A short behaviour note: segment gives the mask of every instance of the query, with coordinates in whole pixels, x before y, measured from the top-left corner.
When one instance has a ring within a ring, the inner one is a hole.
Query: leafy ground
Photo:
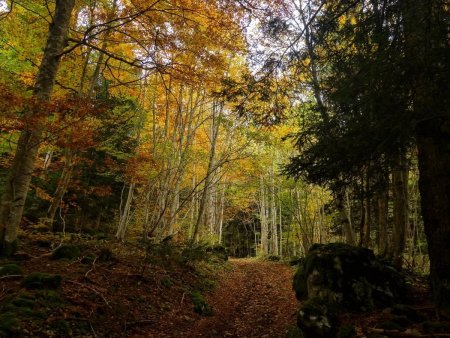
[[[62,259],[54,254],[61,241],[57,235],[37,233],[22,238],[22,250],[12,259],[0,259],[0,337],[288,337],[299,337],[295,332],[298,303],[292,290],[293,268],[283,263],[246,259],[224,259],[223,252],[212,252],[206,247],[190,247],[167,243],[148,247],[139,241],[120,243],[113,240],[95,238],[67,237],[63,247],[76,250],[66,250],[62,255],[71,256]],[[341,313],[339,320],[341,326],[348,326],[356,334],[344,337],[448,337],[450,332],[450,317],[438,315],[430,301],[430,294],[425,279],[412,279],[413,285],[407,304],[414,312],[394,308],[378,310],[372,313]],[[47,286],[39,286],[50,275],[38,275],[38,280],[28,281],[36,272],[52,274],[58,278],[47,281]]]
[[[284,337],[287,327],[295,325],[295,312],[297,305],[292,289],[293,269],[285,264],[252,260],[236,260],[224,261],[220,255],[213,254],[200,247],[192,249],[169,245],[159,245],[146,250],[142,243],[119,243],[112,240],[78,238],[74,236],[65,242],[64,247],[78,247],[74,252],[64,252],[75,257],[55,259],[53,252],[60,243],[60,238],[51,234],[32,234],[23,238],[19,254],[12,259],[0,259],[0,336],[13,337],[173,337]],[[45,286],[31,287],[24,282],[36,272],[60,276]]]
[[[293,269],[284,264],[260,261],[253,259],[230,259],[231,270],[220,273],[220,282],[213,292],[207,294],[205,298],[208,304],[212,304],[212,316],[197,317],[187,320],[178,317],[158,328],[150,327],[146,330],[142,330],[136,337],[269,337],[284,337],[290,327],[295,326],[295,313],[298,305],[292,290]]]

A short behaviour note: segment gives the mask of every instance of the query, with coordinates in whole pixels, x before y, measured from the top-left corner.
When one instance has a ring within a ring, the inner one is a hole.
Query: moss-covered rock
[[[116,258],[111,249],[107,248],[102,248],[99,253],[98,258],[100,262],[112,262],[116,260]]]
[[[312,246],[304,260],[300,263],[294,278],[294,288],[298,299],[304,299],[314,297],[318,297],[352,310],[367,310],[379,306],[391,305],[400,299],[405,287],[404,278],[396,269],[379,261],[371,250],[359,247],[355,247],[341,243],[334,243],[324,245],[316,244]]]
[[[52,254],[51,258],[55,260],[64,259],[70,259],[68,260],[74,259],[79,257],[81,252],[80,247],[76,245],[66,244],[68,245],[62,245],[55,250]]]
[[[406,316],[410,321],[414,322],[419,323],[425,320],[426,317],[417,311],[413,308],[409,306],[401,304],[397,304],[392,307],[392,314],[394,314],[400,316]]]
[[[304,334],[303,333],[298,327],[294,326],[295,327],[290,327],[287,332],[284,338],[305,338]]]
[[[22,286],[28,289],[55,289],[59,287],[61,283],[62,279],[61,275],[51,274],[48,273],[34,272],[25,277],[22,283]]]
[[[358,338],[355,327],[352,325],[345,325],[340,327],[336,335],[336,338]]]
[[[211,316],[212,314],[212,308],[208,305],[203,296],[200,292],[194,290],[191,294],[191,298],[194,305],[194,311],[199,314],[205,316]]]
[[[36,294],[36,298],[41,304],[52,308],[60,306],[62,304],[62,300],[58,292],[54,290],[49,290],[45,289],[43,290],[39,290]]]
[[[14,275],[22,275],[23,273],[22,269],[19,265],[15,264],[6,264],[2,266],[0,266],[0,276],[4,276],[9,275],[9,276]]]
[[[297,315],[297,324],[307,338],[315,338],[313,337],[321,338],[334,337],[335,333],[335,323],[337,314],[336,309],[336,304],[330,303],[325,299],[320,297],[312,297],[302,303]]]
[[[0,314],[0,336],[8,337],[12,337],[17,336],[20,329],[20,322],[15,313],[11,312],[7,312]]]

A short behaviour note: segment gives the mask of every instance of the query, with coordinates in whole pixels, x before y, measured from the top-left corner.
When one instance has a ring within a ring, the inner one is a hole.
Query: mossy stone
[[[405,330],[404,327],[395,322],[391,321],[387,321],[378,325],[379,328],[386,330],[392,330],[403,331]]]
[[[356,338],[357,336],[355,328],[353,325],[345,325],[340,327],[337,333],[336,338]]]
[[[212,308],[208,305],[203,296],[200,292],[194,290],[191,294],[191,298],[194,305],[194,311],[199,314],[205,316],[211,316],[212,314]]]
[[[297,324],[307,338],[323,338],[334,337],[335,333],[335,322],[337,317],[336,304],[330,303],[326,300],[320,297],[313,297],[302,303],[297,315]]]
[[[1,314],[0,315],[0,333],[5,335],[3,336],[7,337],[16,336],[20,329],[20,322],[17,317],[15,313],[11,312],[5,312]]]
[[[303,338],[305,337],[302,331],[298,327],[294,326],[295,327],[290,327],[284,338]]]
[[[51,258],[55,260],[63,259],[67,259],[71,260],[79,257],[81,251],[79,246],[75,245],[71,245],[67,244],[68,245],[63,245],[57,248],[52,254]]]
[[[28,289],[55,289],[59,287],[61,283],[62,279],[61,275],[37,272],[34,272],[25,277],[21,285]]]
[[[0,276],[13,275],[22,275],[23,273],[22,269],[19,265],[15,264],[6,264],[0,267]]]
[[[50,307],[57,307],[61,305],[62,304],[62,300],[58,292],[54,290],[41,290],[36,293],[36,298],[42,301],[43,305]]]
[[[99,253],[98,257],[99,261],[104,262],[111,262],[116,260],[116,259],[111,249],[107,248],[102,248]]]
[[[35,301],[36,300],[28,298],[22,297],[15,297],[11,302],[11,304],[17,307],[25,308],[29,308],[31,309],[34,307]]]
[[[300,262],[294,277],[294,287],[297,298],[301,300],[313,297],[321,297],[337,303],[341,306],[353,310],[368,310],[378,306],[391,305],[401,299],[405,285],[403,276],[394,268],[379,261],[371,250],[364,248],[356,247],[341,243],[332,243],[327,245],[316,244],[311,247],[304,260]]]
[[[396,315],[403,316],[405,316],[410,320],[418,323],[424,321],[426,317],[417,311],[413,308],[409,306],[401,304],[397,304],[392,307],[392,313]]]

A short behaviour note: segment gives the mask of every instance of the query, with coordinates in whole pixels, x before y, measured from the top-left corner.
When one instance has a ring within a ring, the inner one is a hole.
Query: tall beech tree
[[[39,146],[42,141],[42,137],[45,121],[45,105],[50,99],[60,63],[61,55],[66,44],[71,16],[76,0],[57,0],[52,21],[49,27],[48,37],[43,56],[33,89],[33,96],[35,100],[33,106],[26,107],[25,116],[25,129],[21,132],[13,162],[7,180],[5,190],[1,198],[0,213],[1,243],[3,250],[8,251],[10,246],[14,243],[17,237],[17,232],[22,216]]]

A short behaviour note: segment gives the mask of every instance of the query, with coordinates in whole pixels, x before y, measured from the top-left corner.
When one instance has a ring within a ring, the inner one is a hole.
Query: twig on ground
[[[97,290],[85,284],[70,280],[68,280],[66,281],[77,285],[78,285],[82,286],[92,291],[101,297],[108,307],[111,307],[108,301],[104,296],[104,295]]]

